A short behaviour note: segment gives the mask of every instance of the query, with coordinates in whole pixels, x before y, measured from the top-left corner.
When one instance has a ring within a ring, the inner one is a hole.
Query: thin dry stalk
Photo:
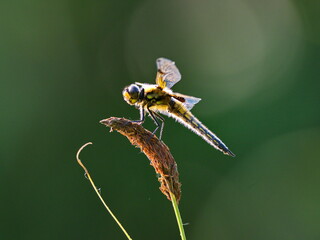
[[[103,204],[106,209],[118,225],[124,233],[129,240],[133,240],[132,239],[127,232],[120,222],[116,217],[108,206],[105,202],[99,190],[94,183],[94,182],[89,173],[89,172],[85,166],[80,159],[79,156],[82,150],[88,145],[92,144],[92,142],[89,142],[85,144],[77,151],[76,158],[79,165],[84,169],[86,177],[90,182],[93,188]]]

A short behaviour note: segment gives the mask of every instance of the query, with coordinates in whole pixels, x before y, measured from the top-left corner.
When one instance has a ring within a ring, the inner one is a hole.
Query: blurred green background
[[[173,0],[154,1],[148,0],[126,1],[77,1],[73,0],[43,1],[4,1],[0,2],[0,16],[1,142],[0,146],[1,214],[0,239],[126,239],[118,227],[105,211],[76,162],[75,155],[81,145],[89,141],[95,143],[82,153],[81,158],[89,169],[107,202],[134,239],[180,239],[170,202],[161,194],[155,174],[146,157],[128,143],[127,139],[99,124],[99,120],[113,116],[139,119],[138,111],[124,102],[121,93],[123,87],[135,81],[153,83],[156,71],[155,60],[159,57],[166,57],[175,61],[182,74],[182,81],[173,87],[174,91],[202,98],[201,102],[193,109],[193,113],[223,140],[237,156],[233,159],[217,151],[193,133],[171,119],[167,119],[163,139],[170,148],[178,164],[182,186],[182,196],[180,207],[188,239],[255,240],[298,239],[311,240],[320,239],[320,97],[319,90],[320,60],[319,1],[276,0],[266,1],[211,1],[207,0],[191,1]],[[148,118],[144,125],[148,129],[154,130],[154,123]]]

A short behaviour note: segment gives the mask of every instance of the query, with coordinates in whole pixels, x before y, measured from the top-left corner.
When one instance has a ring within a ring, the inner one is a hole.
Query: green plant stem
[[[186,240],[186,238],[185,234],[182,220],[178,206],[175,196],[171,191],[170,194],[171,200],[176,217],[180,233],[181,238],[182,240]]]
[[[90,182],[96,193],[100,199],[104,206],[115,221],[118,225],[129,240],[133,240],[132,239],[126,231],[122,225],[105,202],[96,186],[95,186],[94,182],[91,177],[87,169],[81,161],[79,157],[80,152],[88,145],[93,143],[89,142],[87,143],[81,147],[77,153],[76,157],[79,165],[83,168],[87,177]]]

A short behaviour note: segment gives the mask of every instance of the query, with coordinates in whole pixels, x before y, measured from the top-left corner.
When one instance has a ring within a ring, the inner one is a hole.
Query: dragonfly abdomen
[[[179,103],[175,101],[171,101],[169,111],[172,117],[176,119],[179,122],[194,132],[201,137],[208,143],[225,154],[231,156],[235,156],[221,140],[204,125],[188,110]]]

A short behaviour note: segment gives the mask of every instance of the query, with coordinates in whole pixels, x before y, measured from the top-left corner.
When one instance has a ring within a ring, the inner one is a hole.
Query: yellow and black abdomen
[[[187,127],[193,131],[198,135],[201,137],[208,143],[225,154],[231,156],[235,156],[221,140],[205,126],[185,107],[184,108],[183,104],[174,99],[171,99],[169,103],[168,111],[170,116],[174,118],[183,125]]]

